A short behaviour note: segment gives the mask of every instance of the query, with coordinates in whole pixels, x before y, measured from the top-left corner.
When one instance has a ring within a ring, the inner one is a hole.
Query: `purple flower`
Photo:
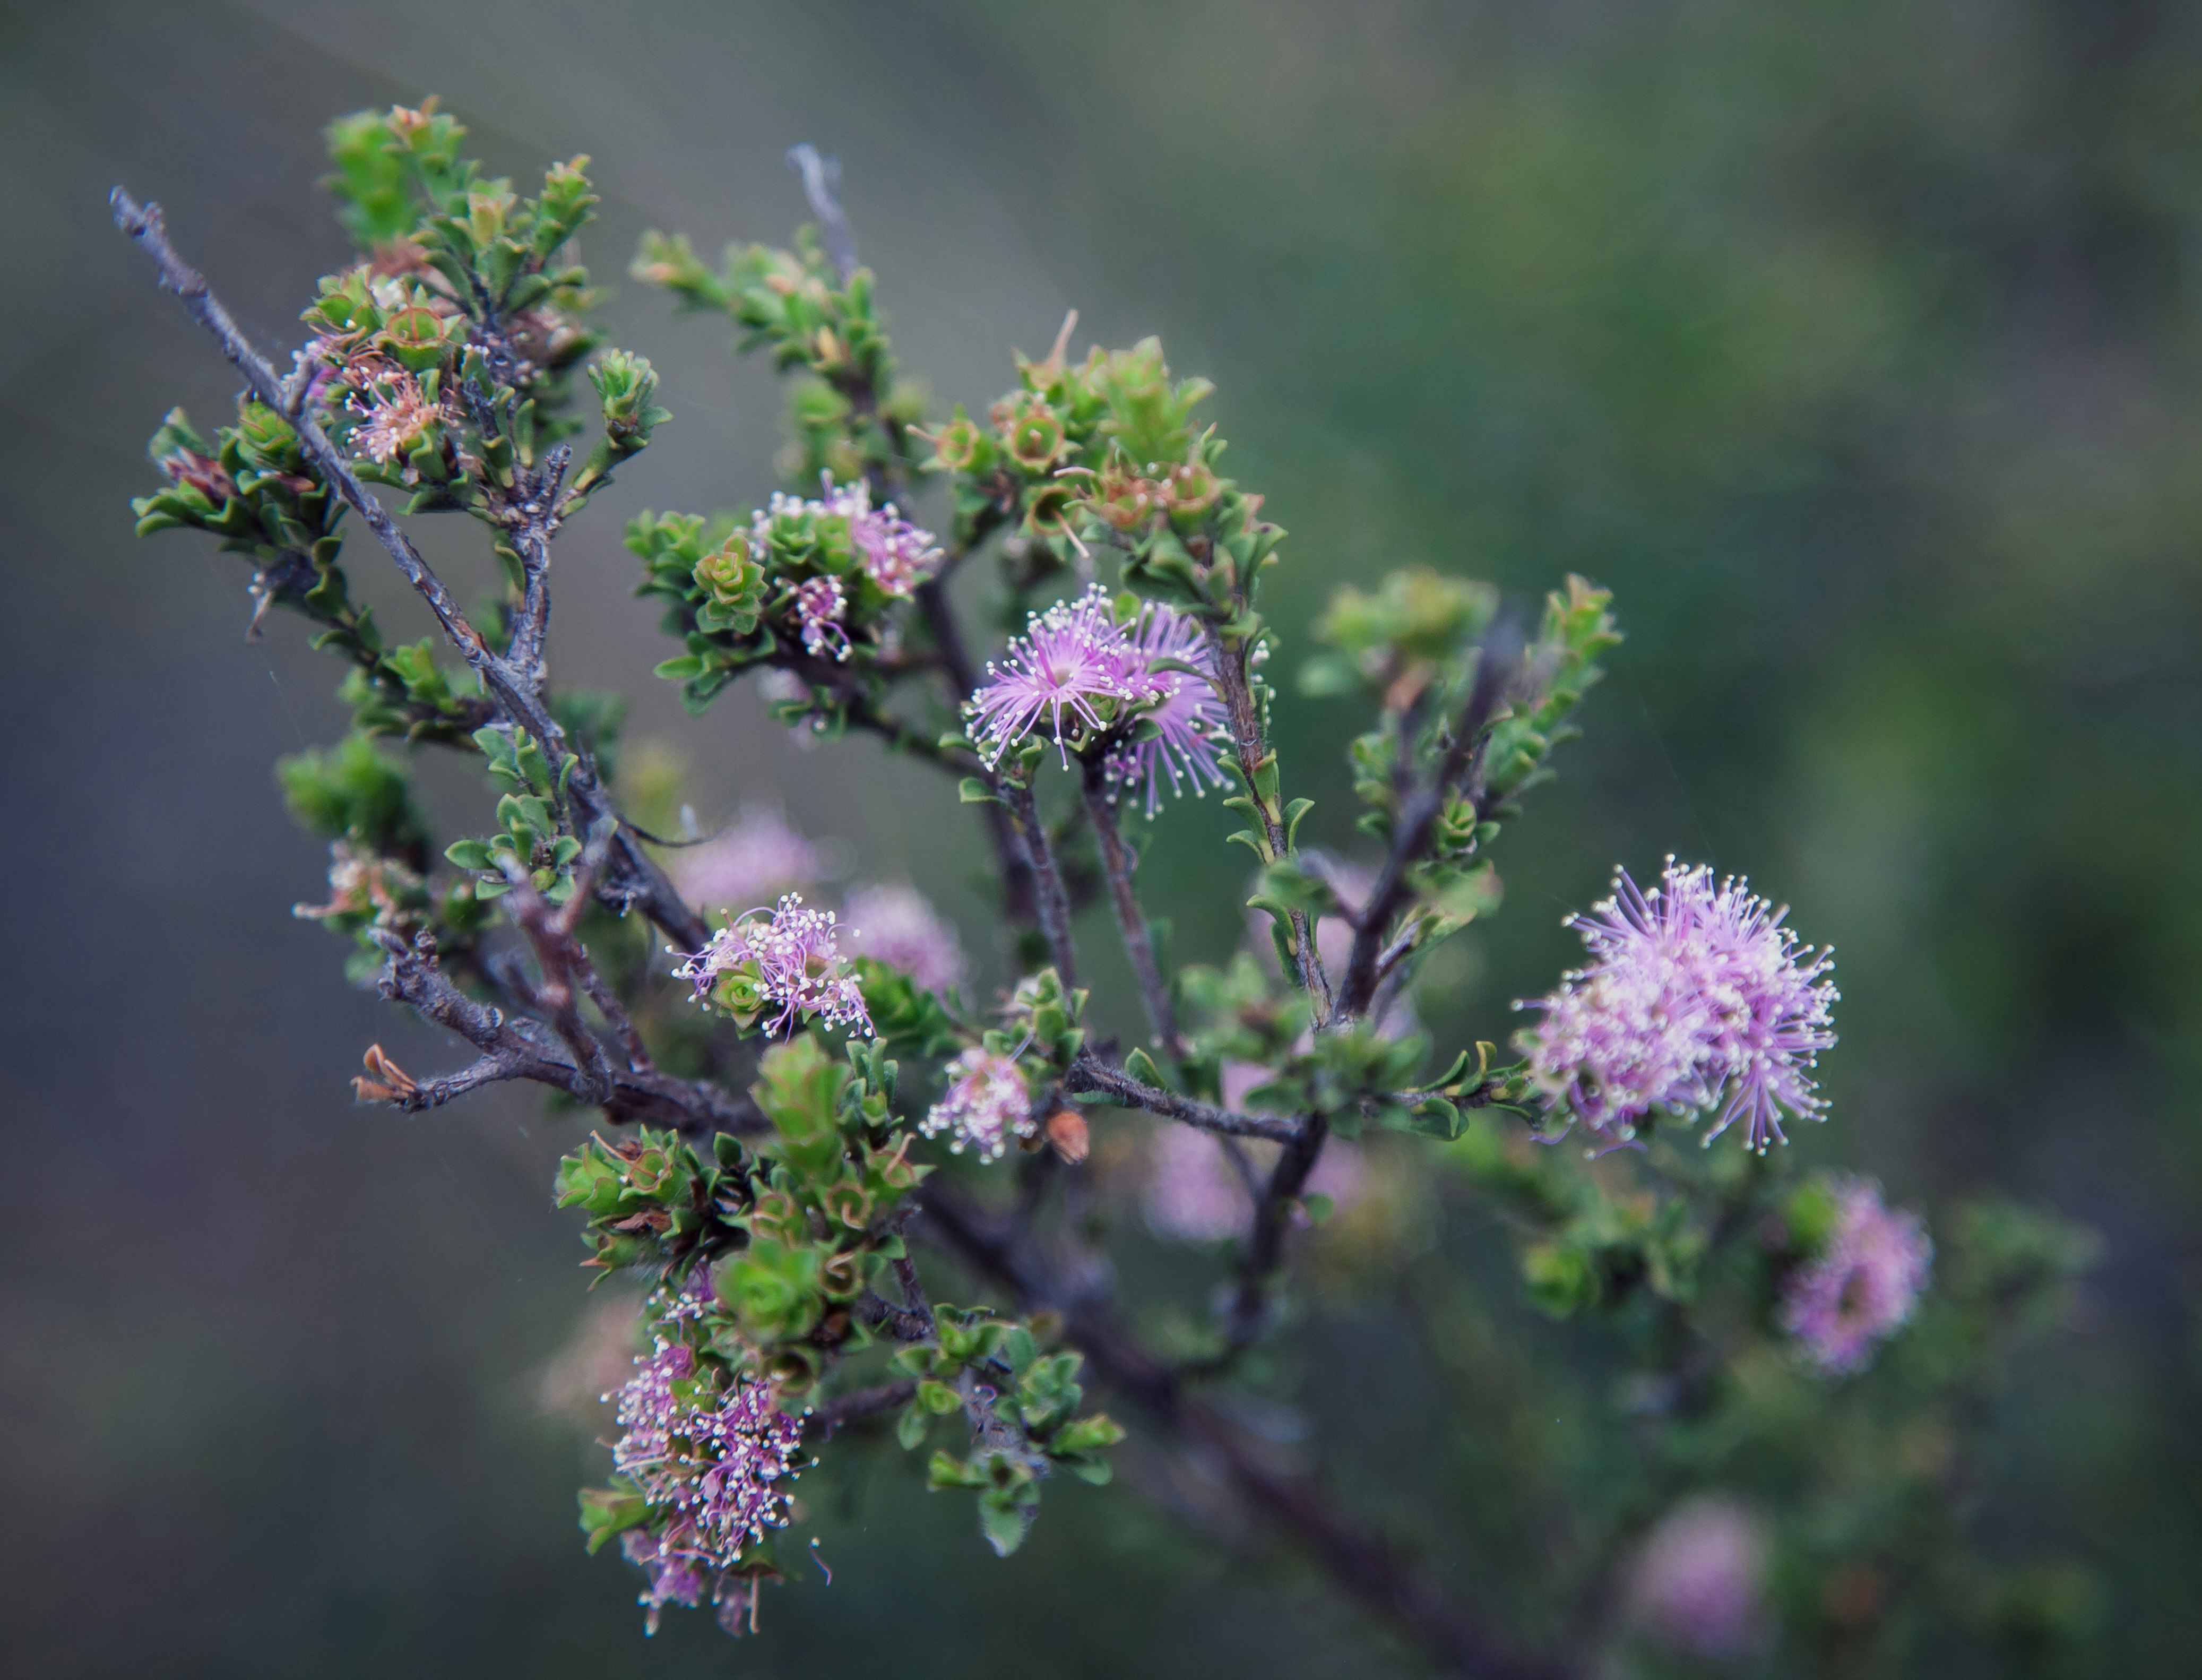
[[[860,952],[908,975],[927,991],[941,992],[961,982],[965,972],[965,959],[954,928],[941,919],[924,896],[908,885],[862,885],[850,890],[842,911],[851,938],[861,940]]]
[[[1793,1272],[1784,1291],[1779,1321],[1817,1368],[1831,1376],[1855,1373],[1870,1365],[1876,1346],[1909,1320],[1929,1275],[1934,1248],[1922,1220],[1916,1214],[1884,1206],[1880,1185],[1870,1180],[1844,1176],[1835,1182],[1835,1220],[1820,1256]]]
[[[982,1161],[1001,1158],[1011,1136],[1031,1137],[1037,1132],[1028,1088],[1015,1058],[974,1046],[966,1049],[951,1067],[956,1072],[942,1100],[931,1108],[919,1128],[929,1138],[947,1131],[951,1152],[960,1154],[969,1146]]]
[[[1627,1593],[1632,1618],[1652,1638],[1675,1650],[1706,1658],[1729,1659],[1748,1655],[1763,1643],[1768,1633],[1762,1595],[1768,1546],[1763,1525],[1747,1508],[1730,1499],[1715,1496],[1690,1500],[1672,1508],[1648,1534],[1637,1556]]]
[[[816,658],[830,657],[839,663],[848,660],[851,645],[843,623],[847,603],[839,579],[825,576],[805,581],[794,590],[793,608],[804,650]]]
[[[1011,641],[1000,664],[988,662],[988,678],[967,704],[984,761],[990,769],[1007,750],[1045,720],[1068,766],[1064,713],[1091,731],[1103,728],[1099,705],[1137,701],[1150,693],[1143,661],[1122,628],[1111,618],[1108,598],[1097,585],[1073,603],[1057,603],[1029,618],[1027,636]]]
[[[769,900],[787,891],[811,885],[827,872],[817,848],[802,836],[775,807],[745,806],[735,821],[702,845],[674,852],[671,863],[675,881],[692,904],[723,909]]]
[[[703,951],[687,957],[674,972],[693,983],[696,1001],[714,996],[745,1025],[777,1005],[779,1008],[764,1029],[774,1037],[790,1031],[798,1014],[812,1015],[829,1026],[855,1025],[868,1037],[874,1031],[860,989],[839,954],[833,913],[804,908],[799,893],[782,896],[768,921],[755,919],[762,913],[753,911],[715,933]],[[732,986],[721,990],[721,981],[731,977]]]
[[[1770,1141],[1784,1141],[1781,1115],[1822,1119],[1826,1106],[1810,1075],[1820,1051],[1834,1045],[1832,954],[1801,946],[1776,910],[1734,877],[1716,883],[1707,867],[1682,868],[1669,858],[1660,886],[1646,894],[1619,870],[1614,895],[1587,915],[1571,917],[1593,960],[1546,999],[1516,1006],[1542,1010],[1545,1018],[1523,1035],[1532,1075],[1549,1108],[1621,1143],[1633,1138],[1636,1123],[1656,1110],[1678,1112],[1722,1106],[1705,1143],[1746,1119],[1745,1145],[1763,1152]]]
[[[665,1539],[644,1528],[628,1530],[621,1538],[621,1550],[628,1560],[644,1571],[647,1586],[638,1601],[646,1608],[646,1633],[654,1636],[658,1628],[663,1605],[672,1602],[691,1608],[698,1606],[709,1584],[704,1559],[698,1554],[667,1546]]]
[[[827,476],[824,481],[823,511],[848,518],[852,540],[868,575],[886,594],[905,599],[937,572],[943,554],[932,534],[904,520],[891,501],[876,510],[870,506],[868,485],[862,480],[837,489]]]
[[[1153,1137],[1150,1159],[1150,1174],[1142,1202],[1148,1226],[1160,1236],[1188,1242],[1218,1242],[1245,1229],[1252,1206],[1246,1188],[1216,1137],[1188,1126],[1169,1123],[1159,1128]]]
[[[646,1571],[650,1586],[640,1601],[650,1608],[652,1631],[665,1602],[699,1603],[708,1577],[735,1566],[744,1548],[788,1519],[786,1484],[799,1472],[800,1423],[780,1411],[769,1386],[738,1375],[722,1394],[713,1374],[699,1369],[691,1348],[660,1341],[652,1353],[637,1359],[635,1374],[621,1391],[617,1417],[622,1433],[614,1446],[614,1466],[633,1482],[665,1524],[662,1530],[631,1533],[621,1541],[627,1557]]]
[[[1161,775],[1167,771],[1173,793],[1180,795],[1188,780],[1197,795],[1203,793],[1202,778],[1221,789],[1229,785],[1218,763],[1216,744],[1228,740],[1228,722],[1222,702],[1210,677],[1166,668],[1166,664],[1190,665],[1204,672],[1212,671],[1214,653],[1201,622],[1170,606],[1151,602],[1143,606],[1127,639],[1136,665],[1132,675],[1154,703],[1144,716],[1158,731],[1153,739],[1133,741],[1111,754],[1106,769],[1112,783],[1145,782],[1145,813],[1151,818],[1158,811]]]

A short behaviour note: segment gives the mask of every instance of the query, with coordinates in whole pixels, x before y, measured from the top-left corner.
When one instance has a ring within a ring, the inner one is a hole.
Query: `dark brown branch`
[[[1012,775],[996,777],[994,787],[1014,828],[1014,836],[1030,869],[1034,886],[1037,921],[1049,946],[1051,957],[1066,988],[1077,986],[1075,952],[1071,933],[1069,904],[1045,827],[1039,816],[1031,785]]]
[[[917,1384],[914,1379],[904,1379],[853,1391],[839,1395],[811,1411],[804,1420],[805,1431],[822,1444],[842,1428],[905,1406],[915,1394]]]
[[[704,1082],[678,1079],[651,1069],[609,1071],[608,1088],[599,1099],[589,1095],[598,1076],[580,1064],[550,1029],[528,1018],[508,1018],[502,1011],[469,999],[441,972],[433,938],[424,933],[411,945],[392,933],[375,935],[388,957],[379,987],[386,998],[409,1005],[427,1019],[455,1033],[481,1052],[480,1059],[455,1076],[392,1091],[386,1099],[408,1112],[437,1107],[485,1084],[517,1080],[542,1083],[599,1106],[615,1122],[647,1122],[698,1137],[721,1131],[752,1134],[766,1129],[766,1123],[752,1105]]]
[[[168,240],[157,204],[139,205],[119,186],[109,197],[116,225],[154,259],[162,286],[177,295],[191,315],[207,330],[259,399],[282,414],[295,428],[307,460],[368,527],[510,722],[536,736],[556,763],[565,749],[564,736],[528,678],[490,648],[445,587],[298,401],[304,387],[292,388],[260,356],[199,274],[183,262]],[[608,871],[600,894],[609,905],[640,909],[675,941],[696,950],[709,938],[709,930],[632,834],[622,833],[616,842],[616,866]],[[580,827],[587,828],[615,811],[586,754],[568,783]]]
[[[1118,1105],[1153,1113],[1226,1137],[1253,1137],[1291,1144],[1303,1137],[1307,1123],[1304,1117],[1243,1113],[1225,1109],[1138,1082],[1087,1051],[1073,1062],[1063,1082],[1066,1092],[1101,1093]]]
[[[1182,1060],[1186,1053],[1169,984],[1161,972],[1151,934],[1133,886],[1136,861],[1124,840],[1104,770],[1098,757],[1089,757],[1082,763],[1082,791],[1126,954],[1138,981],[1157,1042],[1175,1059]]]
[[[1329,1135],[1326,1120],[1320,1114],[1310,1116],[1304,1131],[1286,1144],[1274,1168],[1265,1191],[1257,1199],[1251,1231],[1238,1266],[1239,1280],[1226,1320],[1226,1346],[1219,1355],[1192,1368],[1204,1374],[1219,1371],[1233,1364],[1259,1337],[1268,1319],[1271,1282],[1282,1260],[1284,1237],[1291,1215]]]
[[[1482,646],[1469,696],[1454,728],[1452,739],[1431,778],[1404,802],[1394,825],[1392,843],[1379,875],[1360,911],[1352,947],[1338,993],[1337,1009],[1340,1017],[1357,1017],[1367,1013],[1381,976],[1380,964],[1391,923],[1410,899],[1410,872],[1429,853],[1437,820],[1457,790],[1473,804],[1480,801],[1482,754],[1487,733],[1517,665],[1511,648],[1503,652],[1495,635]]]
[[[1153,1429],[1178,1445],[1196,1445],[1216,1456],[1239,1499],[1288,1531],[1342,1588],[1410,1633],[1451,1672],[1476,1680],[1558,1680],[1567,1671],[1561,1662],[1516,1653],[1479,1618],[1457,1605],[1355,1518],[1333,1503],[1312,1481],[1283,1473],[1265,1461],[1258,1447],[1214,1409],[1185,1394],[1175,1375],[1139,1345],[1118,1322],[1104,1294],[1066,1283],[1002,1229],[944,1185],[931,1183],[921,1192],[922,1219],[928,1233],[980,1275],[1005,1289],[1022,1311],[1047,1310],[1062,1313],[1069,1339],[1085,1353],[1095,1376],[1139,1409]]]

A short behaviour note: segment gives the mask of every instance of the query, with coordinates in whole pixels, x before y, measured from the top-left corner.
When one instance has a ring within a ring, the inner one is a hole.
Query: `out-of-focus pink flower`
[[[1628,1609],[1636,1624],[1653,1640],[1683,1653],[1717,1659],[1746,1657],[1763,1645],[1768,1632],[1762,1593],[1768,1547],[1763,1525],[1747,1507],[1731,1499],[1714,1496],[1690,1500],[1671,1509],[1646,1536],[1639,1551],[1628,1584]]]
[[[1852,1374],[1870,1365],[1878,1345],[1908,1321],[1928,1279],[1934,1246],[1917,1215],[1886,1207],[1877,1182],[1846,1176],[1837,1182],[1838,1212],[1821,1257],[1798,1269],[1785,1288],[1780,1321],[1815,1365],[1830,1375]]]
[[[817,848],[800,834],[777,808],[761,805],[745,806],[733,822],[701,845],[681,849],[672,855],[669,868],[685,899],[708,910],[734,913],[774,902],[781,893],[811,886],[821,877],[824,866]]]
[[[1146,1222],[1157,1235],[1184,1241],[1214,1242],[1243,1233],[1251,1215],[1251,1203],[1245,1186],[1216,1137],[1189,1126],[1164,1123],[1155,1133],[1150,1154],[1150,1173],[1143,1200]]]
[[[961,983],[966,973],[965,958],[954,928],[939,917],[926,898],[908,884],[866,884],[851,888],[845,902],[842,918],[856,955],[868,956],[907,974],[928,991],[940,992]]]

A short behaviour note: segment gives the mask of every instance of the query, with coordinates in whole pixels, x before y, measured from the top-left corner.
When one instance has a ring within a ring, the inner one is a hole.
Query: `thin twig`
[[[1182,1060],[1186,1054],[1169,984],[1161,972],[1151,934],[1137,897],[1133,880],[1136,862],[1123,838],[1104,770],[1098,758],[1089,757],[1082,764],[1082,791],[1126,954],[1138,981],[1157,1042],[1175,1059]]]
[[[1103,1094],[1118,1105],[1151,1112],[1224,1137],[1251,1137],[1291,1144],[1303,1137],[1310,1118],[1237,1112],[1194,1099],[1137,1081],[1088,1051],[1079,1053],[1063,1079],[1066,1091]]]
[[[1070,928],[1070,907],[1045,827],[1040,818],[1031,785],[1012,775],[997,777],[994,788],[1009,816],[1033,879],[1038,923],[1049,946],[1051,957],[1066,988],[1076,987],[1076,956]]]

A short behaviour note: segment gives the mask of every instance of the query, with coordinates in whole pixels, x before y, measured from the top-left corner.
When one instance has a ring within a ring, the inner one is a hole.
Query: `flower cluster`
[[[779,1410],[769,1386],[738,1376],[723,1392],[686,1345],[660,1341],[651,1353],[637,1358],[635,1372],[619,1392],[614,1464],[667,1518],[663,1529],[630,1531],[621,1543],[627,1556],[645,1571],[649,1584],[642,1597],[654,1632],[661,1607],[669,1601],[693,1606],[721,1574],[738,1565],[743,1548],[788,1520],[786,1484],[799,1472],[800,1423]]]
[[[837,487],[827,475],[821,476],[821,497],[809,500],[784,492],[774,492],[767,506],[752,513],[751,554],[761,560],[771,551],[771,527],[780,520],[839,518],[847,521],[851,542],[866,574],[885,595],[906,599],[938,572],[944,554],[932,533],[904,519],[892,502],[874,509],[864,480]]]
[[[1115,621],[1105,593],[1097,585],[1073,602],[1057,603],[1030,618],[1026,636],[1012,640],[1001,662],[987,664],[987,679],[967,706],[988,767],[1044,722],[1068,766],[1067,713],[1073,726],[1098,734],[1120,720],[1120,712],[1138,709],[1156,734],[1116,747],[1107,761],[1109,778],[1118,785],[1145,781],[1149,815],[1157,809],[1161,775],[1166,772],[1175,793],[1189,780],[1198,793],[1204,779],[1224,787],[1215,745],[1225,734],[1224,710],[1211,682],[1178,666],[1206,667],[1213,656],[1199,621],[1166,605],[1149,602],[1128,627]]]
[[[1029,1138],[1037,1132],[1028,1088],[1015,1058],[974,1046],[966,1049],[951,1066],[956,1072],[942,1100],[932,1106],[920,1127],[927,1138],[947,1131],[952,1154],[971,1147],[981,1160],[998,1160],[1005,1152],[1010,1137]]]
[[[954,928],[944,921],[924,896],[906,884],[863,885],[850,890],[842,909],[854,936],[861,940],[861,952],[909,976],[927,991],[942,992],[962,982],[966,972],[965,957]]]
[[[1810,1076],[1819,1052],[1834,1044],[1832,954],[1801,946],[1776,910],[1734,877],[1716,883],[1705,866],[1683,868],[1669,858],[1660,885],[1646,894],[1621,870],[1613,897],[1568,923],[1579,930],[1593,960],[1544,999],[1518,1006],[1542,1010],[1545,1018],[1524,1035],[1531,1075],[1550,1108],[1619,1143],[1634,1136],[1636,1123],[1656,1110],[1681,1112],[1710,1109],[1727,1098],[1705,1142],[1744,1120],[1746,1146],[1763,1152],[1770,1141],[1784,1141],[1781,1116],[1822,1118],[1826,1106]]]
[[[1793,1274],[1784,1292],[1780,1320],[1812,1364],[1830,1375],[1852,1374],[1870,1365],[1876,1346],[1907,1322],[1928,1282],[1934,1244],[1917,1215],[1886,1207],[1877,1182],[1847,1176],[1837,1182],[1835,1220],[1820,1256]]]
[[[810,1015],[829,1026],[853,1026],[868,1037],[874,1029],[860,988],[839,954],[834,913],[804,908],[800,893],[784,895],[766,921],[753,911],[718,931],[702,951],[686,957],[674,973],[692,982],[697,1001],[715,1000],[746,1028],[776,1007],[764,1029],[777,1037],[791,1030],[799,1015]]]

